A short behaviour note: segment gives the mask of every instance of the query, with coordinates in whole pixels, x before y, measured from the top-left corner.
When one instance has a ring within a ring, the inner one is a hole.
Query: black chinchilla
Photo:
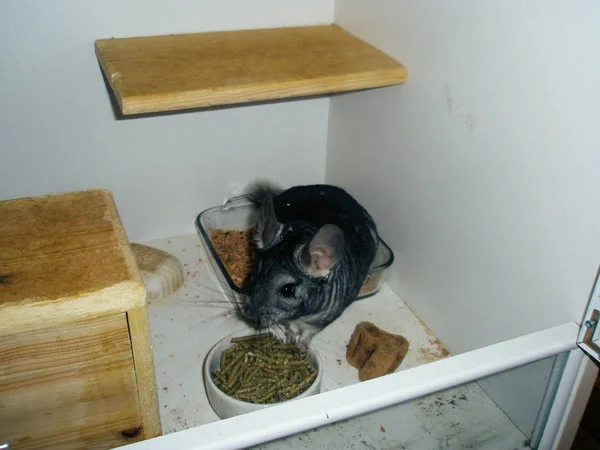
[[[351,195],[341,188],[329,184],[298,186],[283,190],[265,182],[256,182],[248,188],[247,195],[260,209],[260,216],[254,238],[257,258],[254,271],[247,286],[247,296],[241,308],[242,316],[262,328],[269,328],[277,334],[284,333],[286,342],[299,344],[301,348],[307,349],[313,336],[340,316],[345,309],[356,299],[377,250],[378,238],[376,226],[371,216]]]

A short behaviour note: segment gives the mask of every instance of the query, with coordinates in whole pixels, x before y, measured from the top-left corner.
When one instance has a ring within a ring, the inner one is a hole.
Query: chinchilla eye
[[[283,296],[287,297],[291,297],[294,296],[296,285],[292,283],[290,283],[281,287],[280,292]]]

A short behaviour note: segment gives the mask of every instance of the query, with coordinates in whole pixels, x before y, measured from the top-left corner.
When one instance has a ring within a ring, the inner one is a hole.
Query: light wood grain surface
[[[407,78],[407,69],[382,52],[334,25],[222,32],[115,39],[103,39],[96,41],[96,53],[104,73],[124,114],[144,113],[331,93],[393,85],[405,82]]]
[[[142,433],[127,439],[122,432],[133,434],[142,427],[127,321],[124,312],[78,323],[7,336],[0,339],[0,443],[9,441],[13,449],[105,449],[142,439]]]
[[[147,439],[161,435],[161,428],[160,417],[158,407],[158,394],[156,388],[156,384],[153,351],[152,350],[152,339],[146,307],[140,307],[127,312],[127,316],[129,325],[132,350],[133,350],[135,371],[138,388],[140,408],[143,425],[143,436]]]
[[[127,310],[145,305],[145,290],[110,193],[102,190],[95,190],[56,195],[0,201],[0,317],[0,335],[24,331]]]

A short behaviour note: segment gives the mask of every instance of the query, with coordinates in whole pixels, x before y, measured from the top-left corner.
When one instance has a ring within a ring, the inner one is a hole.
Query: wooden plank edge
[[[138,388],[138,396],[143,426],[143,432],[144,440],[162,435],[159,410],[158,395],[156,384],[155,370],[152,346],[152,340],[146,306],[127,311],[127,318],[129,326],[135,372]]]
[[[23,304],[19,302],[10,304],[0,309],[2,319],[0,323],[0,336],[28,331],[85,320],[109,314],[119,313],[145,305],[145,288],[141,282],[133,281],[125,281],[87,295],[32,302],[28,301]]]
[[[392,86],[405,83],[408,78],[408,71],[403,65],[396,68],[356,74],[335,76],[309,80],[285,81],[273,83],[240,85],[219,89],[206,89],[168,94],[157,94],[122,98],[120,94],[116,94],[122,113],[126,115],[183,110],[188,109],[285,99],[337,93]],[[113,88],[116,93],[118,88]]]
[[[99,43],[103,40],[97,40],[95,43],[95,53],[98,61],[100,65],[103,76],[112,91],[113,94],[122,113],[124,110],[123,99],[122,99],[118,86],[120,82],[120,76],[119,72],[115,72],[112,76],[109,75],[112,71],[103,56],[100,48],[101,44]]]
[[[134,307],[138,307],[146,303],[146,291],[145,286],[138,268],[137,262],[129,244],[129,241],[121,220],[114,198],[111,192],[107,190],[101,190],[105,196],[106,205],[112,218],[113,232],[118,245],[120,246],[124,260],[130,279],[141,286],[143,290],[141,297],[141,299],[137,299]]]
[[[59,197],[67,195],[74,196],[80,194],[99,194],[105,196],[107,195],[112,196],[111,192],[109,190],[100,188],[94,189],[87,189],[68,191],[37,195],[33,195],[22,197],[15,197],[2,200],[0,202],[3,203],[28,200],[27,201],[37,202],[36,203],[51,199],[54,197]]]
[[[142,420],[143,438],[148,439],[162,435],[159,411],[154,362],[152,347],[152,339],[146,307],[146,290],[140,274],[138,266],[119,215],[114,198],[110,192],[106,191],[110,213],[114,218],[113,222],[115,236],[123,250],[123,254],[131,279],[140,285],[143,293],[136,307],[127,311],[127,318],[132,349],[135,373],[138,390],[138,398]]]

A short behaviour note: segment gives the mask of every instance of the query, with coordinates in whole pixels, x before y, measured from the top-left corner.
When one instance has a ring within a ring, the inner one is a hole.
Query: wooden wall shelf
[[[176,110],[332,93],[401,84],[407,80],[406,68],[379,50],[334,25],[219,32],[99,40],[95,42],[96,54],[124,115]]]

